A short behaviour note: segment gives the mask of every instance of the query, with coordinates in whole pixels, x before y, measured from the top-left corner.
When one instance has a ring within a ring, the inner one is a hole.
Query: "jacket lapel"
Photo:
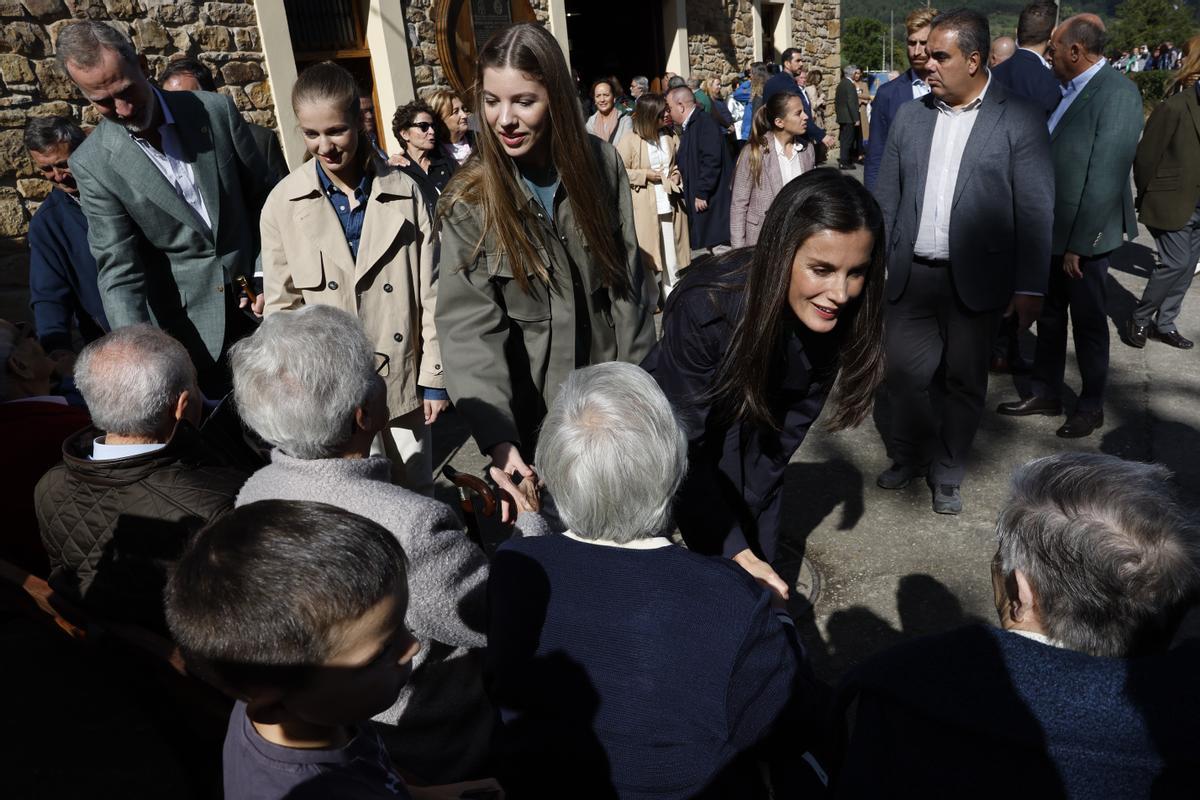
[[[394,244],[398,241],[412,241],[416,236],[416,226],[408,209],[412,205],[398,201],[411,200],[414,196],[414,184],[404,179],[398,170],[389,169],[376,176],[372,183],[354,274],[356,283],[371,272],[380,261],[393,255]]]
[[[975,121],[963,152],[963,156],[957,176],[951,209],[955,207],[969,182],[974,169],[987,152],[987,146],[1004,113],[1007,96],[1002,86],[998,83],[993,83],[977,112],[978,117]]]
[[[926,185],[935,129],[939,113],[934,103],[932,94],[928,94],[919,100],[926,110],[919,115],[917,124],[913,126],[913,138],[917,143],[915,149],[917,157],[913,174],[916,179],[915,191],[912,196],[914,201],[918,225]]]
[[[181,223],[204,235],[209,236],[201,221],[141,148],[121,125],[104,119],[100,124],[99,131],[105,137],[104,142],[109,154],[110,168],[127,182],[133,196],[125,199],[127,203],[136,204],[145,201],[169,214]]]
[[[176,120],[176,131],[183,147],[192,164],[193,178],[202,197],[212,225],[214,240],[220,215],[220,194],[216,155],[207,115],[196,115],[192,113],[192,105],[199,102],[190,93],[184,98],[169,96],[178,94],[164,92],[163,96]]]
[[[1074,99],[1051,133],[1051,141],[1056,140],[1061,132],[1066,129],[1072,120],[1080,114],[1082,110],[1097,92],[1101,90],[1106,81],[1111,77],[1107,74],[1109,70],[1103,68],[1090,79],[1077,98]]]
[[[1200,138],[1200,101],[1194,88],[1186,88],[1182,91],[1188,92],[1186,104],[1192,121],[1197,133]]]
[[[308,191],[299,193],[289,198],[293,205],[297,229],[312,237],[316,250],[320,253],[325,265],[327,281],[331,276],[329,267],[335,267],[343,276],[353,274],[353,264],[350,249],[335,211],[322,191],[316,173],[317,163],[314,158],[303,166],[309,178]]]

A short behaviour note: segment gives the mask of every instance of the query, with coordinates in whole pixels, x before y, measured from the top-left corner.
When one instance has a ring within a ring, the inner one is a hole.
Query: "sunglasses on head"
[[[414,122],[410,127],[419,129],[422,132],[427,132],[434,127],[433,123],[429,122],[422,121],[420,122]]]

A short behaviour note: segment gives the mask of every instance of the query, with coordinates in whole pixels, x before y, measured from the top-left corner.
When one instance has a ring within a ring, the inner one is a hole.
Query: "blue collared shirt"
[[[1052,133],[1055,128],[1070,106],[1083,90],[1089,81],[1109,62],[1103,56],[1099,61],[1087,70],[1074,78],[1061,88],[1063,97],[1048,121],[1048,128]]]
[[[317,173],[322,190],[330,202],[337,216],[353,258],[356,259],[372,183],[372,175],[364,174],[353,194],[357,204],[352,210],[346,196],[327,176],[322,166],[318,162]]]

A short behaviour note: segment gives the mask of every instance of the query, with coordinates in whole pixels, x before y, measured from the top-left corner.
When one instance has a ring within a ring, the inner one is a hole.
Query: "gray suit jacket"
[[[1054,200],[1053,168],[1045,112],[993,80],[986,92],[965,149],[954,192],[950,226],[950,262],[958,298],[973,311],[993,310],[1007,305],[1014,291],[1044,294],[1047,288]],[[874,192],[883,212],[889,244],[887,289],[889,300],[898,301],[907,286],[919,226],[935,125],[939,114],[933,94],[901,106],[892,124]]]
[[[252,278],[259,249],[258,218],[272,183],[267,176],[267,167],[247,126],[227,96],[203,92],[163,92],[163,98],[175,118],[179,135],[213,226],[211,233],[120,124],[104,120],[69,159],[79,188],[82,206],[89,223],[89,246],[97,261],[99,286],[108,320],[114,328],[151,321],[184,343],[199,371],[213,364],[220,357],[225,337],[228,286],[237,274]]]

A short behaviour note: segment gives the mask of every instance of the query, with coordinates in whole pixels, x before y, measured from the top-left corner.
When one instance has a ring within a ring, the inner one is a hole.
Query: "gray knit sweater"
[[[486,608],[487,556],[469,538],[454,511],[446,505],[389,483],[390,462],[382,455],[364,459],[297,459],[276,451],[272,452],[272,463],[250,476],[237,497],[236,506],[268,499],[315,501],[337,506],[377,522],[396,536],[408,558],[409,605],[405,623],[423,645],[414,660],[413,675],[393,706],[375,718],[390,752],[403,770],[433,783],[453,782],[476,775],[485,762],[493,715],[482,686],[479,654],[472,649],[486,645]],[[527,536],[543,533],[541,520],[534,515],[521,515],[518,525]]]

